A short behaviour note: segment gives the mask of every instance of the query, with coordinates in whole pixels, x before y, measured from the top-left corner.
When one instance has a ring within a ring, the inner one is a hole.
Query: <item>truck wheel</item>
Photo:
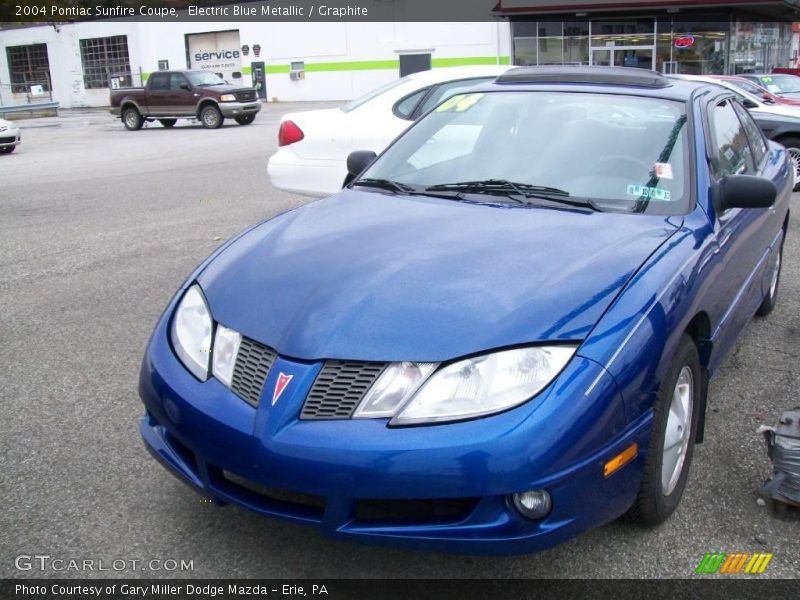
[[[223,123],[224,119],[219,109],[213,105],[207,105],[200,110],[200,119],[202,124],[205,128],[214,129],[221,127]]]
[[[248,115],[243,115],[235,117],[236,122],[241,125],[248,125],[254,122],[256,115],[254,114],[246,114]]]
[[[141,129],[144,121],[138,110],[132,107],[129,107],[124,110],[122,117],[123,123],[128,130],[133,131]]]
[[[793,166],[794,174],[794,184],[793,191],[800,191],[800,137],[792,136],[786,136],[775,141],[785,146],[790,159],[791,166]]]
[[[662,382],[654,405],[651,437],[645,461],[644,472],[637,497],[627,516],[629,520],[651,526],[659,524],[666,520],[678,506],[685,488],[693,452],[701,403],[701,373],[699,357],[696,345],[688,335],[684,334]]]
[[[159,121],[163,127],[167,128],[171,128],[172,127],[176,124],[177,120],[178,119],[159,119]]]

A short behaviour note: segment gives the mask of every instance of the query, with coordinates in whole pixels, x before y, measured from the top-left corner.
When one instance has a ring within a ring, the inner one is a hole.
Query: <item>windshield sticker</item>
[[[662,188],[645,186],[634,184],[627,185],[627,194],[632,196],[648,198],[655,200],[671,201],[671,192]]]
[[[658,163],[658,161],[655,165],[655,176],[661,179],[673,179],[673,173],[672,169],[671,164],[667,163]]]
[[[477,103],[485,94],[479,93],[473,93],[471,94],[462,94],[454,96],[436,108],[436,112],[445,112],[450,111],[459,112],[463,112],[467,110]]]
[[[780,92],[780,86],[779,86],[775,84],[770,84],[766,86],[769,92],[776,93]]]

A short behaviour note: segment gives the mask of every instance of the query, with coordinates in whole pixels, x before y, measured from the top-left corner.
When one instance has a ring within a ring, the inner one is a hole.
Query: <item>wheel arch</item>
[[[708,367],[713,347],[711,339],[711,322],[708,314],[704,311],[699,311],[688,323],[684,331],[693,341],[697,347],[701,369],[701,400],[699,410],[699,417],[697,430],[695,438],[695,443],[702,443],[704,439],[705,418],[706,414],[709,382],[709,372]]]
[[[208,105],[212,105],[219,110],[219,106],[217,101],[209,97],[207,97],[200,100],[197,105],[196,112],[196,116],[199,120],[201,111]]]

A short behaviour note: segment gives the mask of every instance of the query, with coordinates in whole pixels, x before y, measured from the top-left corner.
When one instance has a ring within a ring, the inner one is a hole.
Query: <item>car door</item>
[[[732,208],[721,212],[716,216],[715,229],[718,259],[717,277],[714,283],[715,311],[717,329],[712,335],[715,345],[714,355],[718,360],[725,355],[741,330],[753,315],[762,299],[761,273],[764,268],[766,254],[770,241],[769,217],[774,215],[774,209],[754,209]],[[764,176],[767,165],[767,147],[762,134],[745,110],[731,96],[714,102],[708,110],[711,143],[712,175],[718,182],[730,175],[745,175]]]
[[[147,90],[147,95],[148,111],[150,115],[155,116],[169,114],[168,111],[170,88],[170,73],[162,72],[151,74],[148,81]]]
[[[196,99],[193,94],[188,80],[184,74],[180,73],[170,73],[170,88],[167,100],[170,114],[175,115],[189,115],[194,113],[196,109]]]

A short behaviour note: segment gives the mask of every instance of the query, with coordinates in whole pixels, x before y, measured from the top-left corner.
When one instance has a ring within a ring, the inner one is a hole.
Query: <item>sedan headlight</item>
[[[462,420],[504,411],[527,401],[546,387],[565,366],[575,352],[575,346],[544,346],[507,350],[466,359],[450,364],[433,373],[398,411],[390,424],[401,425]]]
[[[179,303],[172,320],[171,337],[174,350],[186,368],[201,381],[205,381],[208,377],[213,325],[210,311],[199,285],[195,284],[188,289]]]
[[[236,101],[236,99],[235,95],[231,94],[224,94],[219,97],[220,101],[225,102],[232,102]]]

